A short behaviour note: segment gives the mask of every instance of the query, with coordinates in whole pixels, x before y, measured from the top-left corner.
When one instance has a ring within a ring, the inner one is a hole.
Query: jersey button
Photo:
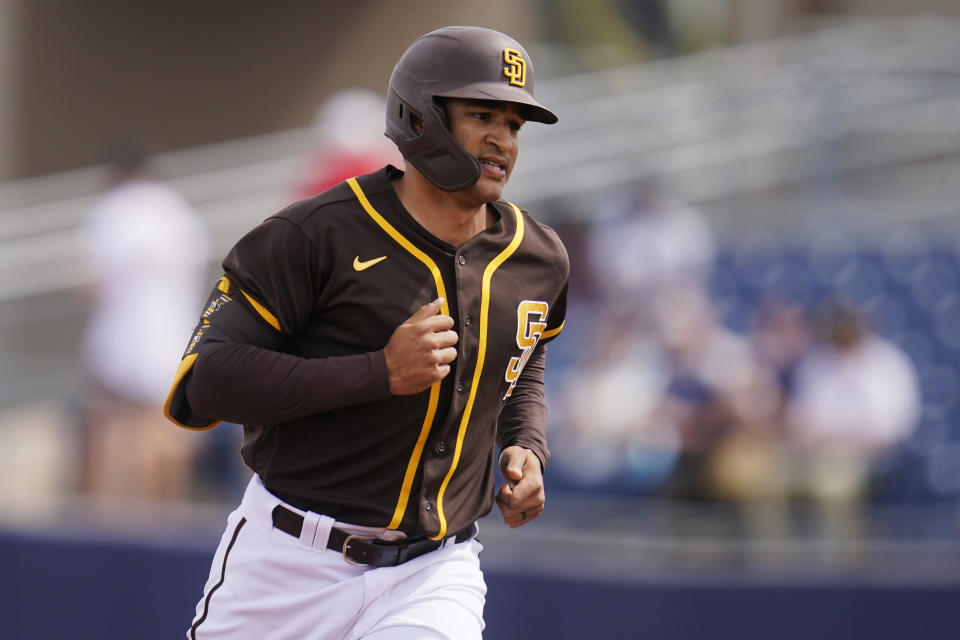
[[[466,260],[465,256],[461,254],[457,257],[458,262],[461,266],[465,265],[466,261]]]
[[[446,445],[445,441],[439,441],[435,446],[435,450],[437,454],[441,455],[445,453],[447,449],[447,445]]]
[[[425,500],[424,503],[424,509],[429,512],[432,508],[432,504],[429,500]]]
[[[472,322],[472,318],[470,315],[466,315],[464,319],[464,322],[465,326],[469,326]]]
[[[464,384],[462,380],[458,380],[456,384],[456,387],[457,391],[462,393],[464,390]]]

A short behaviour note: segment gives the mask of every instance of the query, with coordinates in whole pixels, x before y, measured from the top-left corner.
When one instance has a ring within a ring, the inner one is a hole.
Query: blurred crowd
[[[720,251],[707,220],[695,209],[663,194],[654,180],[609,195],[592,222],[567,230],[567,244],[579,250],[580,288],[574,291],[567,344],[559,346],[550,367],[552,478],[565,489],[610,492],[642,498],[731,504],[741,509],[746,524],[762,535],[787,534],[793,509],[799,504],[810,511],[825,534],[856,535],[859,508],[877,494],[882,469],[916,430],[922,412],[918,371],[906,352],[874,328],[862,303],[835,291],[804,299],[773,289],[752,302],[744,328],[730,327],[714,294],[713,275]]]

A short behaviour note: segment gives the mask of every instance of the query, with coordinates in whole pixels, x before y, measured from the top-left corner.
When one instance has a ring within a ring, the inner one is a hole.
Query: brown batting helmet
[[[533,66],[525,49],[513,38],[492,29],[470,26],[452,26],[438,29],[420,37],[409,46],[397,63],[390,78],[387,97],[386,134],[397,146],[404,157],[436,186],[447,191],[457,191],[472,186],[481,174],[479,161],[463,149],[451,135],[445,111],[438,98],[457,98],[504,101],[522,105],[525,119],[550,124],[557,122],[557,117],[533,98],[534,78]],[[414,121],[419,120],[423,131],[416,131]]]

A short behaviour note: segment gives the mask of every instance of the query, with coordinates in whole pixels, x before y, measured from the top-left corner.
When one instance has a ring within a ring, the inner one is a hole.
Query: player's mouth
[[[501,158],[489,155],[479,157],[479,161],[484,175],[500,180],[506,179],[507,175],[507,162]]]

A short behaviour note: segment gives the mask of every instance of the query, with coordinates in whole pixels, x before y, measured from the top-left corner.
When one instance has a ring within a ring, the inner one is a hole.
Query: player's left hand
[[[545,499],[543,476],[539,459],[531,450],[518,446],[510,446],[503,450],[499,459],[500,471],[504,481],[496,497],[496,501],[505,523],[512,528],[521,526],[538,517],[544,511]]]

